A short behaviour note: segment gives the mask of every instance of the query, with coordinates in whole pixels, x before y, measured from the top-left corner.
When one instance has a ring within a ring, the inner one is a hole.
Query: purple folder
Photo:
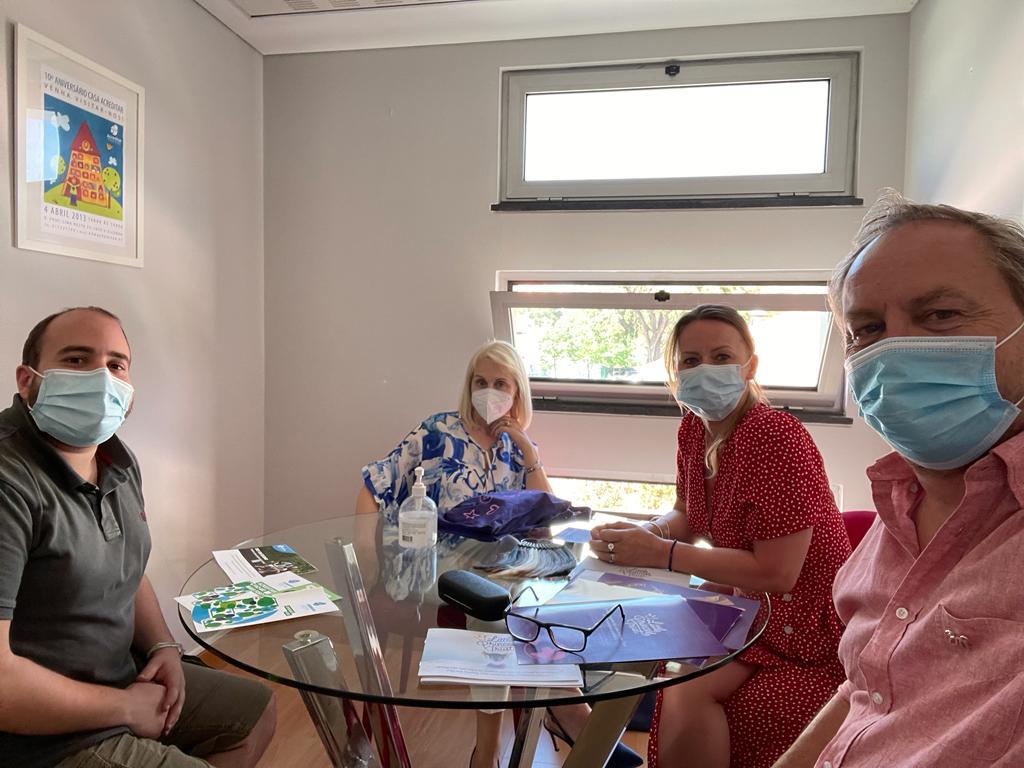
[[[722,655],[727,651],[685,600],[678,596],[656,596],[649,599],[551,605],[513,609],[513,613],[577,627],[591,627],[611,608],[621,604],[626,620],[617,612],[609,617],[589,638],[585,648],[580,652],[566,652],[554,646],[546,629],[542,628],[534,642],[517,641],[515,645],[519,663],[526,664],[570,663],[574,664],[681,659]]]
[[[603,573],[597,581],[615,586],[621,586],[664,595],[675,595],[685,598],[707,625],[712,633],[728,649],[733,650],[743,647],[761,607],[759,602],[751,599],[661,582],[636,578],[613,573]],[[727,622],[728,626],[722,634],[721,629]]]
[[[741,608],[733,606],[693,599],[687,599],[687,603],[702,621],[716,639],[723,643],[732,628],[744,612]]]

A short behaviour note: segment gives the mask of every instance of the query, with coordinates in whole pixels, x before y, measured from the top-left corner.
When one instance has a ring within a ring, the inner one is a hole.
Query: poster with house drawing
[[[90,86],[45,65],[42,69],[43,116],[54,128],[44,129],[44,169],[51,176],[42,187],[41,212],[40,220],[44,231],[69,235],[93,242],[122,245],[125,237],[122,198],[122,173],[124,169],[125,104],[114,97],[98,92]]]
[[[20,24],[16,26],[15,85],[15,142],[16,244],[18,248],[138,267],[143,266],[143,188],[144,90],[141,86]]]

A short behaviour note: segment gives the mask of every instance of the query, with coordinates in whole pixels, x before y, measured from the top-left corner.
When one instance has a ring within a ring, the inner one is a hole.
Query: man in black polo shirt
[[[38,324],[29,335],[16,374],[18,391],[10,408],[0,412],[0,764],[10,767],[113,768],[188,768],[255,765],[272,738],[276,717],[270,692],[260,683],[180,662],[181,646],[173,642],[144,569],[151,548],[139,470],[133,454],[114,434],[131,408],[130,349],[118,318],[100,308],[77,308],[52,315]]]

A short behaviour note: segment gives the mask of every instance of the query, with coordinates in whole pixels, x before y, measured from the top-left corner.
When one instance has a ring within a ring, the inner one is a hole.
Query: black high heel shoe
[[[643,764],[644,759],[630,748],[619,742],[610,756],[605,768],[637,768]],[[554,750],[559,751],[556,738],[565,742],[571,750],[574,745],[574,741],[558,720],[551,709],[547,707],[546,716],[543,725],[551,737]]]

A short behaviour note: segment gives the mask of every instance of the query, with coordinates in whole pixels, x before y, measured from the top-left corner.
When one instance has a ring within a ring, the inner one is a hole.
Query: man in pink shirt
[[[879,518],[838,575],[833,589],[837,611],[847,626],[839,651],[848,678],[775,768],[864,768],[877,766],[953,768],[1024,765],[1024,435],[1020,404],[1024,396],[1024,273],[1024,230],[1010,222],[945,206],[914,205],[891,191],[872,206],[855,240],[855,251],[836,268],[830,291],[833,308],[847,338],[847,370],[854,397],[864,418],[895,450],[868,470]]]

